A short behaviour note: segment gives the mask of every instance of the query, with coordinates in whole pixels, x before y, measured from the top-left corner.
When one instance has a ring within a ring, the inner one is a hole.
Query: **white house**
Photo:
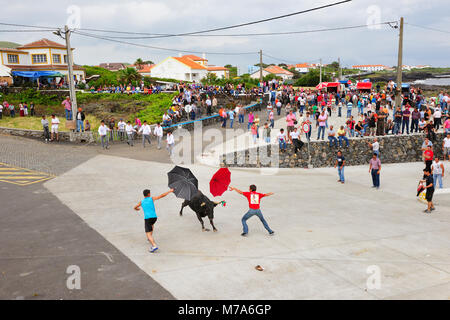
[[[161,78],[168,78],[183,81],[193,81],[197,82],[206,77],[208,73],[214,73],[219,78],[229,78],[229,71],[227,68],[215,66],[209,66],[208,61],[205,57],[201,58],[194,55],[184,55],[186,56],[173,57],[169,57],[151,68],[150,73],[152,77]]]
[[[294,68],[297,72],[302,73],[308,73],[311,69],[315,69],[316,67],[310,64],[306,63],[302,63],[300,64],[292,65],[288,65],[289,70],[290,69]]]
[[[265,77],[270,74],[280,77],[284,80],[288,80],[293,78],[294,74],[293,73],[282,68],[278,66],[273,65],[263,69],[263,77]],[[254,79],[259,79],[260,77],[260,70],[258,70],[249,76]]]
[[[351,68],[355,69],[368,72],[382,71],[387,69],[388,67],[384,65],[356,65]]]
[[[65,46],[47,39],[42,39],[13,49],[9,48],[0,48],[1,60],[1,64],[4,65],[13,71],[55,71],[65,75],[67,81],[68,70],[67,59],[67,51]],[[85,72],[82,67],[75,65],[73,66],[74,74],[74,78],[79,81],[85,79]]]

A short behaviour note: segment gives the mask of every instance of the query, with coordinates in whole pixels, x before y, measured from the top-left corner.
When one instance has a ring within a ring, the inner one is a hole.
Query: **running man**
[[[260,220],[270,235],[274,235],[274,231],[270,229],[260,209],[260,202],[262,198],[274,195],[274,193],[262,194],[256,192],[257,188],[254,184],[249,187],[249,192],[244,192],[233,187],[230,187],[229,191],[235,191],[240,194],[246,197],[249,203],[249,211],[243,216],[242,220],[243,228],[243,232],[241,235],[244,237],[248,235],[248,226],[246,222],[247,220],[256,215]]]
[[[431,170],[427,169],[424,169],[424,179],[419,183],[425,183],[426,197],[426,198],[428,205],[427,209],[423,212],[430,214],[432,211],[436,210],[433,203],[433,197],[435,189],[435,187],[433,177],[431,174]]]
[[[145,230],[148,240],[152,246],[149,252],[153,253],[157,251],[158,249],[153,237],[154,225],[157,221],[157,218],[154,201],[160,200],[168,195],[175,191],[172,189],[167,192],[157,197],[151,197],[151,193],[150,190],[144,190],[143,194],[145,198],[134,207],[135,211],[140,211],[141,206],[143,210],[145,218]]]

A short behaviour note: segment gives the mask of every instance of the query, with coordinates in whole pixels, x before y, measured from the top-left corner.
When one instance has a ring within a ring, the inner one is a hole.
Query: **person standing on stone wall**
[[[384,108],[380,108],[378,112],[377,131],[377,135],[380,136],[384,136],[385,134],[385,126],[386,116],[387,116],[384,111]]]
[[[369,147],[372,149],[372,153],[376,154],[379,159],[380,155],[380,145],[378,141],[378,138],[375,138],[373,143],[368,142]]]

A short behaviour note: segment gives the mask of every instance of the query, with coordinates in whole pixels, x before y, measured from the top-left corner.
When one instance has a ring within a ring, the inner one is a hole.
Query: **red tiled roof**
[[[67,47],[56,42],[55,42],[45,38],[22,46],[18,47],[18,49],[38,48],[44,47],[45,48],[59,48],[64,49]]]
[[[352,67],[354,68],[369,67],[386,67],[386,66],[378,64],[376,65],[356,65]]]
[[[288,71],[278,66],[270,66],[264,69],[265,70],[270,73],[275,74],[281,74],[292,75],[294,74],[289,71]]]
[[[186,65],[192,69],[199,69],[203,70],[208,69],[203,66],[199,64],[188,58],[184,57],[171,57],[174,59]]]
[[[67,70],[69,66],[65,65],[35,65],[31,66],[27,65],[5,65],[8,67],[12,69],[12,71],[28,71],[49,70]],[[79,70],[83,71],[86,70],[82,67],[78,65],[74,65],[73,68],[75,70]]]
[[[229,69],[224,67],[216,66],[207,66],[207,70],[210,71],[228,71]]]
[[[181,58],[186,58],[190,59],[194,61],[209,61],[206,59],[204,59],[194,55],[185,55]]]
[[[149,73],[155,66],[155,64],[151,65],[146,65],[142,66],[142,69],[138,69],[138,72],[141,73]]]
[[[15,49],[11,48],[0,48],[0,52],[7,52],[16,53],[27,54],[27,53],[20,50]]]

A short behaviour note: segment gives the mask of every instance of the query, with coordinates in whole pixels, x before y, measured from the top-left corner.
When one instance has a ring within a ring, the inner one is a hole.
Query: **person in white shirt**
[[[134,145],[134,133],[138,132],[134,129],[134,128],[131,123],[131,121],[128,121],[127,126],[126,124],[125,130],[127,134],[127,139],[128,137],[127,144],[130,145],[132,148]]]
[[[158,145],[158,150],[162,149],[161,148],[161,144],[163,136],[163,130],[161,126],[162,125],[158,123],[154,130],[153,134],[156,136]]]
[[[98,130],[99,136],[100,134],[102,148],[105,149],[109,149],[108,138],[108,132],[112,130],[105,125],[105,123],[102,119],[101,124]]]
[[[145,142],[148,141],[148,142],[151,146],[151,141],[150,137],[151,133],[151,129],[149,125],[148,126],[147,121],[144,121],[144,123],[142,127],[140,128],[139,133],[142,133],[143,137],[143,146],[145,149]]]
[[[126,123],[122,120],[124,119],[120,119],[119,123],[118,124],[118,134],[121,141],[123,141],[125,137],[125,135],[126,129],[125,131]]]
[[[280,132],[277,137],[279,144],[280,150],[281,152],[285,152],[287,147],[287,142],[286,144],[287,139],[286,135],[283,128],[282,130],[281,128]]]
[[[170,130],[167,134],[167,149],[169,153],[169,156],[172,156],[173,154],[173,148],[175,143],[174,138],[174,137],[171,131]]]
[[[442,179],[444,176],[445,171],[443,163],[441,162],[440,161],[438,157],[436,157],[435,160],[431,166],[434,184],[434,188],[437,189],[437,185],[439,182],[439,188],[442,189],[443,189],[443,184]]]
[[[56,140],[59,141],[59,136],[58,129],[60,121],[59,120],[54,114],[52,114],[51,127],[51,141],[54,141],[54,134],[56,134]]]
[[[444,161],[447,156],[449,161],[450,161],[450,133],[448,133],[446,139],[445,137],[443,143]]]

